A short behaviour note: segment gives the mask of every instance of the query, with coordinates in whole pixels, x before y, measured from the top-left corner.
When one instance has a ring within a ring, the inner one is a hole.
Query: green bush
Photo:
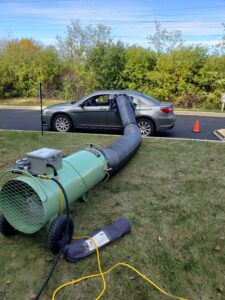
[[[72,48],[68,45],[69,40],[60,40],[59,52],[54,46],[46,47],[30,39],[26,39],[5,41],[0,43],[0,98],[15,97],[37,97],[38,81],[43,83],[44,97],[62,98],[66,100],[78,100],[86,94],[98,89],[129,89],[143,92],[160,100],[173,102],[176,107],[187,108],[221,109],[221,96],[225,91],[225,53],[209,52],[207,48],[198,46],[181,46],[170,51],[161,53],[135,45],[127,46],[120,42],[113,43],[108,37],[109,32],[105,28],[97,27],[99,38],[93,40],[90,46],[86,38],[84,47],[79,43],[78,47],[75,40]],[[74,23],[73,31],[79,29],[80,35],[83,29],[80,24]],[[89,33],[96,37],[94,27]]]

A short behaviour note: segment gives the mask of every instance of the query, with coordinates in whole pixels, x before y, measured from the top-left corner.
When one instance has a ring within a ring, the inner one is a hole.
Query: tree
[[[63,63],[59,57],[56,48],[52,46],[47,46],[49,47],[44,47],[40,49],[40,50],[33,61],[30,67],[32,76],[34,81],[33,88],[33,95],[37,94],[36,93],[37,84],[40,80],[43,84],[43,91],[45,97],[55,97],[59,96],[59,92],[61,87],[61,83],[57,80],[62,73],[64,68]]]
[[[220,108],[222,102],[220,101],[222,93],[224,93],[225,89],[225,55],[210,54],[207,59],[204,65],[200,71],[198,78],[195,78],[195,82],[197,87],[198,87],[199,91],[198,95],[201,100],[202,106],[209,109],[214,108]]]
[[[57,36],[57,46],[60,56],[64,63],[64,71],[61,78],[62,84],[62,89],[61,96],[66,99],[76,99],[81,97],[94,86],[96,81],[92,75],[93,74],[91,70],[87,70],[86,65],[87,58],[92,50],[96,48],[102,44],[111,44],[110,28],[100,24],[96,26],[90,26],[92,25],[84,26],[82,25],[79,20],[72,20],[69,26],[67,26],[67,33],[65,37]]]
[[[0,53],[0,97],[12,97],[16,96],[23,97],[35,97],[37,94],[37,86],[39,81],[42,81],[44,85],[48,85],[52,82],[54,77],[60,72],[62,66],[57,53],[54,47],[45,47],[38,43],[30,39],[22,39],[18,40],[12,40],[5,43]]]
[[[181,31],[177,31],[179,30],[169,32],[167,29],[162,27],[160,23],[160,22],[155,21],[155,31],[154,35],[150,35],[146,38],[148,39],[150,44],[154,46],[157,52],[158,53],[162,53],[169,52],[173,50],[182,46],[183,46],[183,41]]]
[[[91,49],[95,48],[98,44],[103,43],[107,43],[111,42],[110,33],[110,28],[100,24],[94,27],[90,25],[86,26],[82,25],[79,20],[71,20],[71,24],[67,26],[67,33],[66,37],[57,36],[57,42],[58,40],[57,46],[60,54],[62,58],[66,61],[75,61],[81,63],[86,57],[87,52]]]
[[[198,90],[196,82],[202,67],[203,67],[207,57],[207,49],[199,46],[189,46],[187,47],[183,47],[179,49],[171,51],[172,52],[161,54],[157,59],[157,63],[154,71],[150,75],[150,79],[154,87],[154,95],[158,98],[163,100],[182,99],[188,95],[196,95]]]
[[[151,93],[151,89],[152,87],[149,78],[150,77],[149,73],[154,70],[156,63],[156,56],[154,52],[144,48],[137,46],[130,46],[126,51],[126,63],[124,69],[122,73],[122,82],[124,87],[128,89],[142,91],[147,93]]]
[[[223,25],[224,34],[221,42],[217,43],[214,48],[214,51],[216,55],[225,55],[225,23],[221,24]]]
[[[87,72],[92,73],[93,83],[93,89],[113,89],[122,88],[121,75],[125,65],[125,56],[126,50],[124,46],[121,42],[114,43],[116,44],[110,43],[103,43],[99,44],[94,48],[88,52],[86,67]]]

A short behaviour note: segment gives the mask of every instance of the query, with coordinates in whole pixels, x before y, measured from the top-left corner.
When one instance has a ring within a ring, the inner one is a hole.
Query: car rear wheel
[[[62,132],[68,132],[72,130],[72,122],[70,118],[68,116],[61,114],[62,115],[58,115],[54,118],[53,123],[53,127],[55,131]]]
[[[139,128],[141,132],[141,135],[144,136],[152,136],[155,132],[155,128],[154,123],[150,120],[146,118],[140,118],[142,119],[138,119],[137,122]]]

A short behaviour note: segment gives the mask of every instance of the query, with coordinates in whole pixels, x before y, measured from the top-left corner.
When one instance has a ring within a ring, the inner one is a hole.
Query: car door
[[[110,94],[101,94],[99,95],[94,95],[87,99],[80,105],[81,109],[80,110],[76,112],[77,122],[79,127],[83,128],[104,129],[110,127],[110,117],[111,113],[110,106],[111,105]]]

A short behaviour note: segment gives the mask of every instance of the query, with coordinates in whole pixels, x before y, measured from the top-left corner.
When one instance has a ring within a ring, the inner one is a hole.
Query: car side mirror
[[[82,103],[78,105],[80,106],[79,107],[83,108],[84,106],[84,104]]]

